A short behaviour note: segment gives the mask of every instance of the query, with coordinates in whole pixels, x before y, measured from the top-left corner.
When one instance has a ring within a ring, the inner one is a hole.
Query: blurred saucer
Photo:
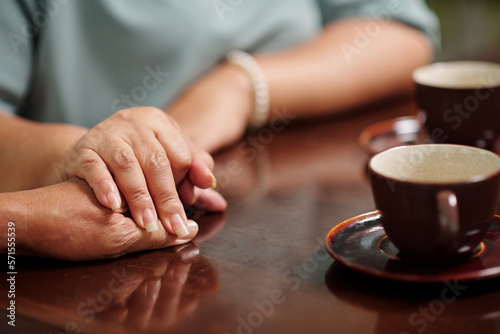
[[[387,149],[398,146],[426,143],[430,141],[430,140],[420,120],[414,116],[406,116],[387,120],[376,123],[364,129],[359,136],[358,141],[361,148],[371,155],[374,155]]]
[[[398,250],[388,238],[381,224],[379,211],[375,211],[351,218],[335,226],[325,237],[325,246],[330,255],[337,261],[350,268],[367,274],[383,278],[401,281],[414,282],[437,283],[445,281],[464,281],[490,278],[500,275],[500,216],[495,216],[489,231],[475,254],[465,261],[448,265],[439,264],[416,258],[401,257]]]

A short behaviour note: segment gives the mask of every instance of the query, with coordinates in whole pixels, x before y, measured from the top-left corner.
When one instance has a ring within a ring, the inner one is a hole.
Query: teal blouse
[[[397,20],[423,31],[437,48],[439,44],[438,22],[435,16],[426,6],[424,1],[414,0],[178,0],[67,0],[23,1],[7,0],[0,2],[0,110],[44,122],[63,122],[92,127],[118,110],[131,106],[146,105],[164,108],[191,82],[221,61],[229,50],[238,49],[250,52],[271,52],[292,47],[313,37],[329,22],[352,16],[378,17],[382,20]]]

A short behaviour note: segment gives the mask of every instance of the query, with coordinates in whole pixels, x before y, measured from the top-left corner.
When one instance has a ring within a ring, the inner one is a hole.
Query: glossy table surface
[[[216,174],[220,191],[228,198],[229,206],[225,213],[197,216],[201,231],[193,242],[178,247],[124,256],[113,260],[80,263],[69,263],[37,258],[18,258],[16,282],[16,328],[6,325],[7,281],[2,279],[0,300],[1,310],[0,333],[304,333],[500,333],[500,279],[462,282],[449,281],[435,284],[407,283],[376,278],[350,270],[335,262],[326,252],[323,244],[325,236],[335,225],[349,218],[375,209],[366,173],[366,166],[369,156],[358,146],[358,136],[363,129],[375,122],[416,113],[411,101],[399,100],[380,104],[331,118],[289,124],[290,115],[275,121],[274,126],[261,131],[216,156]]]

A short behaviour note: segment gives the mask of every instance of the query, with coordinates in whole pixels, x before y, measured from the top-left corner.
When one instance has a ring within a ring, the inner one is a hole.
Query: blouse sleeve
[[[16,113],[21,105],[23,100],[29,89],[30,77],[32,66],[32,58],[33,42],[36,37],[37,31],[32,29],[35,27],[29,23],[27,14],[16,1],[2,1],[0,4],[0,112]]]
[[[384,21],[392,20],[401,22],[412,27],[420,30],[425,33],[434,46],[435,50],[439,50],[440,44],[439,21],[437,17],[427,6],[424,0],[317,0],[322,16],[323,24],[327,24],[335,20],[350,17],[370,17],[379,20],[378,23],[383,24]]]

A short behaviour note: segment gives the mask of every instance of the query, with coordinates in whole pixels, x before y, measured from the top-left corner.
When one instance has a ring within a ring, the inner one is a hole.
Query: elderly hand
[[[211,171],[213,160],[208,153],[196,149],[185,140],[174,120],[159,109],[148,107],[138,107],[119,111],[88,131],[64,157],[59,165],[60,177],[65,180],[75,176],[85,179],[93,190],[100,204],[113,210],[123,209],[127,205],[134,220],[141,227],[153,232],[158,229],[158,218],[169,232],[181,238],[188,236],[190,232],[186,216],[179,195],[186,197],[186,202],[193,202],[194,187],[205,189],[215,185],[215,179]],[[204,191],[202,197],[208,198],[209,208],[222,210],[226,207],[222,197],[214,191],[210,192]],[[177,187],[182,181],[182,189],[177,194]],[[121,194],[126,202],[124,204]]]
[[[117,257],[127,253],[153,249],[157,249],[189,242],[198,233],[198,225],[191,220],[187,221],[187,234],[181,238],[169,233],[162,227],[156,231],[149,233],[142,229],[126,214],[112,211],[100,205],[97,201],[91,189],[86,182],[78,178],[73,179],[50,186],[27,191],[0,194],[0,201],[10,209],[0,212],[0,217],[5,221],[15,222],[16,234],[16,252],[22,255],[34,255],[65,260],[78,261]],[[7,237],[4,243],[0,243],[1,248],[5,248]],[[168,206],[166,210],[172,209]],[[175,203],[168,203],[175,206]]]

